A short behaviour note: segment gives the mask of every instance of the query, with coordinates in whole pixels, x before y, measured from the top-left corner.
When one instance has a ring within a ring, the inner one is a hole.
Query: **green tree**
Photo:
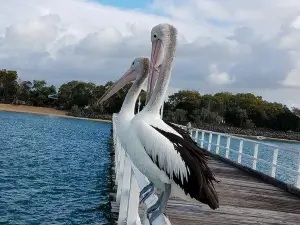
[[[300,108],[293,107],[292,110],[293,113],[299,117],[300,117]]]
[[[5,100],[8,99],[13,99],[17,91],[18,84],[17,82],[18,76],[17,71],[9,70],[7,70],[3,69],[5,70],[0,70],[0,98]]]
[[[46,84],[47,84],[45,80],[34,80],[33,83],[32,87],[30,91],[30,96],[29,100],[31,105],[36,106],[53,106],[53,101],[47,97],[50,95],[55,94],[56,94],[56,90],[55,86],[51,85],[52,86],[46,86]]]
[[[174,95],[169,96],[168,100],[167,105],[169,109],[174,111],[177,109],[182,109],[186,111],[187,113],[187,119],[189,120],[193,120],[194,117],[193,112],[195,110],[195,106],[200,99],[201,98],[200,93],[194,90],[180,90],[179,92],[172,94]]]
[[[102,93],[99,93],[99,88],[93,83],[88,83],[74,80],[60,86],[60,87],[58,91],[58,99],[57,104],[61,106],[61,108],[69,110],[73,107],[72,106],[76,105],[80,108],[82,108],[87,106],[92,105],[96,97]]]
[[[195,95],[188,95],[189,91],[180,91],[170,96],[165,108],[165,110],[172,111],[172,112],[165,112],[167,119],[175,122],[176,118],[173,112],[178,109],[186,110],[188,120],[192,122],[199,123],[203,122],[208,123],[213,123],[218,124],[223,123],[223,117],[226,124],[232,126],[249,128],[260,127],[281,130],[292,130],[296,131],[300,129],[300,117],[295,115],[300,112],[293,108],[293,112],[280,103],[264,101],[261,96],[257,96],[251,93],[240,93],[234,94],[227,92],[218,93],[214,95],[207,94],[202,96],[195,93],[192,93]],[[190,96],[198,96],[195,98]]]
[[[177,109],[174,111],[168,111],[166,115],[167,116],[167,120],[175,122],[175,123],[184,124],[187,122],[187,116],[186,118],[187,112],[185,110],[181,109]]]
[[[17,85],[17,90],[15,94],[14,99],[12,103],[13,104],[20,104],[20,101],[22,101],[26,103],[30,98],[30,91],[32,87],[32,83],[29,81],[23,81],[19,79]]]

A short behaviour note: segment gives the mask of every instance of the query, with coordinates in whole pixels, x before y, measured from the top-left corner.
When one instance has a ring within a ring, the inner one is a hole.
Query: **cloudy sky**
[[[46,79],[49,84],[59,85],[72,79],[102,83],[117,79],[129,67],[132,60],[138,56],[149,56],[151,51],[150,30],[156,24],[166,22],[175,25],[179,31],[178,43],[169,90],[171,92],[180,89],[194,89],[204,93],[213,93],[222,91],[239,92],[251,92],[262,96],[268,101],[278,101],[291,106],[300,106],[300,0],[187,0],[183,1],[179,0],[63,0],[0,0],[0,68],[16,69],[21,79]]]

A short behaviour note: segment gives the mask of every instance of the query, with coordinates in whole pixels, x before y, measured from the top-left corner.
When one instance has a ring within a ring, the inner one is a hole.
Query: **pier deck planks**
[[[215,159],[210,159],[209,165],[215,173],[216,177],[220,182],[215,184],[216,189],[219,195],[220,207],[216,210],[212,210],[206,205],[191,203],[175,198],[170,198],[167,208],[167,215],[172,225],[230,225],[253,224],[280,225],[278,224],[293,225],[300,224],[300,199],[299,197],[265,182],[235,167]],[[113,200],[111,203],[112,208],[112,212],[117,217],[119,207]],[[141,205],[140,210],[141,216],[145,206]]]

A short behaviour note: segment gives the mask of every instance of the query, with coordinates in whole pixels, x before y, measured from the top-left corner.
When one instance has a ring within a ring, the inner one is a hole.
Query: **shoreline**
[[[68,113],[67,111],[59,110],[53,108],[41,107],[29,106],[21,105],[1,104],[0,105],[0,111],[10,112],[25,113],[41,115],[55,116],[60,117],[74,119],[88,120],[92,121],[101,122],[111,123],[111,120],[93,119],[92,118],[78,117],[65,115]]]
[[[270,137],[262,136],[265,138],[262,140],[257,139],[257,136],[250,135],[238,134],[229,133],[230,135],[240,137],[253,139],[257,141],[262,141],[266,140],[273,141],[278,141],[292,143],[300,143],[300,141],[298,140],[287,139],[279,138]]]
[[[60,117],[72,119],[76,119],[93,121],[100,122],[111,123],[112,121],[111,120],[97,119],[90,118],[86,117],[81,117],[65,115],[69,112],[67,111],[59,110],[52,108],[42,107],[28,106],[22,105],[0,104],[0,111],[11,112],[23,113],[27,113],[41,115],[55,116]],[[262,140],[257,139],[257,136],[254,135],[240,134],[233,132],[226,132],[227,133],[234,136],[247,138],[256,140],[257,141],[269,140],[270,141],[280,141],[288,143],[300,143],[300,141],[299,140],[289,139],[280,138],[264,136],[263,135],[264,139]],[[210,129],[208,130],[215,131],[215,130],[214,129]],[[225,132],[216,131],[217,132],[223,133]]]
[[[200,123],[196,124],[192,124],[192,127],[199,127],[199,129],[201,129],[215,132],[220,133],[224,133],[239,137],[242,137],[255,140],[258,141],[282,141],[280,142],[299,144],[300,142],[300,132],[293,132],[281,131],[266,129],[260,128],[252,129],[248,129],[237,127],[221,125],[217,125],[204,123]],[[262,137],[262,140],[261,140],[256,137]]]

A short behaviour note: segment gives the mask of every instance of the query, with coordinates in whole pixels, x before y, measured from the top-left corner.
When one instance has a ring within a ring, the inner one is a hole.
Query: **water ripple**
[[[108,178],[109,154],[106,142],[109,136],[111,124],[80,120],[75,120],[64,118],[15,113],[0,112],[0,126],[1,130],[0,141],[0,224],[28,224],[32,225],[39,224],[107,224],[103,209],[108,200]]]

